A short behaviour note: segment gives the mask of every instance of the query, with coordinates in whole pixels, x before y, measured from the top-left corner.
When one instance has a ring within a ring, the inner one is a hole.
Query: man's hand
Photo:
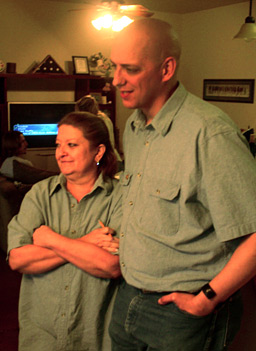
[[[175,292],[168,295],[162,297],[157,301],[161,305],[165,305],[171,303],[175,303],[179,309],[196,316],[205,316],[209,314],[213,311],[216,306],[216,302],[215,304],[212,300],[207,299],[205,295],[201,292],[197,295],[196,296],[192,294],[187,293],[183,293]]]
[[[118,252],[119,246],[119,239],[113,236],[114,232],[113,228],[105,227],[103,228],[98,228],[78,239],[76,240],[80,240],[85,242],[94,244],[106,250],[106,251],[113,252],[113,253]]]

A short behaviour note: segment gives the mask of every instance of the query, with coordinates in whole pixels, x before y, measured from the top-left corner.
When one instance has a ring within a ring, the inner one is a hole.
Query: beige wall
[[[92,29],[90,19],[93,15],[92,8],[84,5],[72,4],[61,2],[55,2],[43,0],[1,0],[1,20],[0,24],[1,32],[6,34],[1,36],[1,50],[0,55],[2,60],[17,62],[17,73],[24,73],[35,61],[40,62],[47,54],[51,54],[56,61],[65,69],[65,61],[72,61],[72,55],[83,56],[88,56],[100,50],[106,55],[109,53],[109,39],[103,36],[97,31]],[[86,11],[69,11],[75,8],[84,8]]]
[[[0,32],[6,34],[1,36],[0,43],[0,59],[6,62],[17,62],[17,73],[27,72],[36,62],[40,63],[49,53],[68,74],[71,66],[72,55],[87,56],[100,51],[106,56],[110,56],[110,49],[112,40],[111,35],[96,31],[91,25],[90,21],[95,13],[92,7],[86,5],[42,0],[1,0],[1,11]],[[255,78],[256,42],[247,43],[242,40],[232,40],[248,13],[248,3],[242,3],[235,5],[183,15],[156,13],[155,17],[170,21],[179,33],[183,47],[180,75],[181,80],[188,89],[195,94],[202,98],[203,86],[203,79],[213,79],[217,78],[232,79]],[[214,103],[228,113],[241,128],[245,128],[249,125],[256,128],[255,116],[256,112],[255,104],[235,103]],[[36,93],[32,91],[24,93],[14,91],[7,96],[10,101],[19,100],[46,100],[50,101],[73,100],[74,97],[71,86],[58,93]],[[125,122],[131,111],[124,109],[119,98],[117,104],[117,126],[119,127],[121,137],[124,128]],[[85,11],[69,11],[77,8],[83,8]]]
[[[247,3],[223,7],[216,9],[184,15],[182,19],[182,40],[183,48],[182,64],[180,74],[181,79],[188,89],[200,97],[202,97],[203,89],[203,79],[256,79],[256,73],[255,65],[256,59],[256,41],[247,43],[243,40],[236,39],[232,40],[233,36],[237,33],[248,14],[249,8]],[[250,126],[256,129],[256,109],[255,104],[241,103],[215,103],[216,105],[228,113],[238,125],[241,129]],[[254,6],[254,15],[256,15]]]
[[[93,7],[81,4],[75,4],[63,2],[55,2],[44,0],[2,0],[1,13],[0,32],[6,34],[0,38],[0,60],[7,62],[16,62],[17,66],[17,73],[25,73],[33,67],[36,63],[40,63],[49,53],[61,67],[68,73],[72,73],[72,55],[77,56],[89,56],[100,51],[108,58],[110,55],[111,44],[114,39],[113,34],[100,32],[94,29],[90,23],[91,19],[95,16],[95,11]],[[13,89],[8,95],[8,101],[74,101],[74,96],[73,91],[74,87],[70,81],[62,90],[46,92],[40,92],[31,91],[24,92]],[[126,120],[132,111],[125,109],[122,105],[121,100],[117,93],[117,126],[120,130],[120,138],[121,140]],[[173,25],[178,29],[181,22],[179,16],[175,15],[169,15],[162,13],[158,13],[156,17],[168,20],[172,20]],[[71,11],[79,8],[85,9],[83,11]]]

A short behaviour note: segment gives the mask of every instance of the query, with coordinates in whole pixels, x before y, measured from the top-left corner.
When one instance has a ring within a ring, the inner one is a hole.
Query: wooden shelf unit
[[[71,80],[75,82],[75,86],[74,91],[75,101],[83,96],[93,92],[102,93],[102,89],[105,85],[106,82],[112,82],[112,78],[100,77],[102,76],[79,75],[58,74],[50,73],[21,74],[3,73],[0,76],[0,133],[1,137],[8,129],[8,113],[7,108],[8,104],[7,97],[8,87],[9,83],[18,82],[22,82],[22,89],[26,91],[26,83],[33,87],[37,85],[39,81],[44,82],[49,88],[51,91],[51,84],[52,80],[56,80],[63,81],[63,85],[67,81]],[[107,94],[107,101],[112,103],[100,104],[100,109],[107,112],[112,121],[115,129],[116,111],[116,94],[115,89],[111,84],[111,90]]]

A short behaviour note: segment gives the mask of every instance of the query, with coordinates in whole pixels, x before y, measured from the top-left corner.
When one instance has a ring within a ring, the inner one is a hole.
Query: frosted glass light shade
[[[240,31],[237,34],[234,38],[243,39],[247,41],[251,41],[256,39],[256,24],[254,23],[244,23],[241,27]]]

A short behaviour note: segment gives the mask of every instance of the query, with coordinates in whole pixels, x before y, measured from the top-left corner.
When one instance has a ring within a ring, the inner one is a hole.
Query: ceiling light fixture
[[[94,27],[98,30],[111,28],[112,30],[117,32],[120,31],[134,21],[133,20],[127,16],[122,14],[122,8],[121,4],[123,3],[123,0],[114,1],[110,0],[102,0],[103,10],[105,7],[105,10],[103,14],[99,17],[91,22]]]
[[[250,0],[249,11],[249,15],[250,16],[246,17],[245,22],[241,27],[240,31],[234,36],[234,39],[243,39],[248,42],[249,42],[256,39],[256,26],[254,17],[252,17],[252,0]]]
[[[134,21],[135,20],[133,20],[127,16],[121,16],[113,14],[108,13],[92,21],[91,22],[94,27],[98,30],[104,29],[111,28],[112,30],[117,32],[122,30],[125,27]]]
[[[138,4],[136,5],[124,5],[124,0],[101,0],[101,3],[97,7],[100,12],[100,17],[92,21],[91,22],[94,27],[99,30],[107,28],[113,29],[111,30],[115,31],[119,31],[134,21],[138,17],[150,17],[155,14],[143,6]]]

